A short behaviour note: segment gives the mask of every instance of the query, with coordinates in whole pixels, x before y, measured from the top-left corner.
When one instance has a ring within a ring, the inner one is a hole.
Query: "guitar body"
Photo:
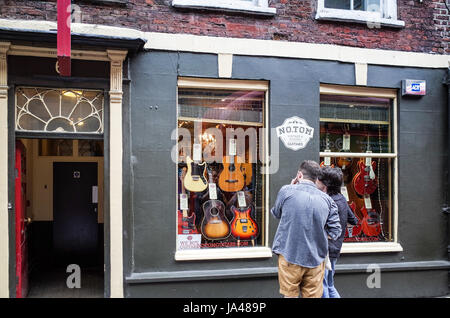
[[[337,159],[337,166],[343,170],[351,166],[353,160],[350,158],[341,157]]]
[[[215,200],[209,200],[203,204],[204,217],[203,217],[201,229],[204,237],[211,240],[224,239],[229,236],[230,232],[230,225],[228,221],[225,216],[225,205],[221,201]]]
[[[184,179],[184,187],[188,190],[192,192],[200,192],[204,191],[207,187],[208,183],[206,177],[206,162],[199,164],[195,163],[188,155],[186,159],[187,163],[187,171],[186,175]]]
[[[345,238],[349,238],[357,236],[360,234],[361,234],[362,228],[362,224],[361,220],[357,217],[355,212],[356,210],[356,206],[355,202],[352,201],[349,205],[353,212],[356,218],[358,218],[358,224],[350,227],[351,231],[347,226],[346,231]]]
[[[358,161],[358,171],[353,178],[352,183],[355,190],[358,194],[362,196],[366,194],[372,194],[377,188],[377,177],[370,179],[370,167],[366,166],[363,160]],[[372,168],[374,172],[376,166],[376,162],[372,160]]]
[[[363,212],[364,217],[361,224],[362,232],[367,236],[378,236],[381,232],[381,227],[380,218],[378,214],[374,209],[367,210],[364,206],[361,210],[362,214]]]
[[[255,221],[251,218],[250,214],[252,210],[251,204],[247,209],[243,210],[233,207],[235,206],[230,207],[234,217],[231,223],[231,232],[234,237],[239,240],[255,239],[259,233],[258,232],[258,227]]]
[[[178,214],[178,234],[198,234],[198,232],[195,226],[195,222],[196,218],[195,213],[191,213],[189,217],[187,212],[181,211],[179,209]]]
[[[237,162],[229,157],[231,156],[225,156],[223,159],[223,169],[220,174],[218,184],[221,189],[226,192],[233,192],[240,191],[244,187],[245,183],[244,177],[243,173],[241,169],[241,163]]]

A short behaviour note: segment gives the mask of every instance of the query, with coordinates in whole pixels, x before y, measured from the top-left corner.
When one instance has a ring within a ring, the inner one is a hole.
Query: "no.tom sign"
[[[295,151],[305,148],[309,141],[313,138],[314,128],[310,127],[304,119],[294,116],[284,120],[283,125],[276,127],[277,136],[278,136],[286,147]]]

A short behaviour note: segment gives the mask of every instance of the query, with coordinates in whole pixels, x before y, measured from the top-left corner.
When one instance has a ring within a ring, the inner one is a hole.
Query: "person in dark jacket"
[[[329,257],[332,270],[325,270],[325,274],[323,284],[324,285],[323,298],[340,298],[340,295],[334,285],[334,281],[335,265],[339,257],[345,234],[345,230],[348,223],[352,225],[357,225],[358,221],[347,202],[346,198],[341,193],[341,188],[343,179],[343,175],[340,168],[334,168],[327,166],[322,168],[320,173],[316,182],[317,187],[324,192],[326,192],[335,202],[338,207],[338,212],[342,231],[340,237],[335,240],[329,240],[328,245]]]

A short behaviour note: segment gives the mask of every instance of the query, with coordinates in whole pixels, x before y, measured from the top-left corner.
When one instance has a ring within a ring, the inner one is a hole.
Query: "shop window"
[[[50,132],[59,133],[92,133],[99,134],[103,133],[103,114],[104,100],[103,91],[37,88],[19,87],[16,90],[16,131]]]
[[[394,27],[404,27],[404,21],[397,20],[397,0],[318,0],[316,19],[323,20],[343,21],[365,23],[371,28],[378,28],[384,25]]]
[[[260,248],[266,248],[266,256],[270,257],[266,230],[267,214],[266,177],[261,158],[265,156],[265,119],[267,86],[266,82],[253,84],[248,82],[230,81],[220,81],[210,82],[192,79],[180,79],[178,83],[178,141],[176,154],[177,166],[177,209],[176,213],[177,225],[177,252],[176,259],[183,259],[187,255],[206,259],[216,256],[221,258],[250,257],[255,255],[251,251],[247,255],[241,251],[257,250],[260,254]]]
[[[347,228],[344,242],[362,243],[377,242],[396,242],[396,182],[397,164],[395,114],[395,92],[380,90],[349,88],[350,89],[323,86],[321,90],[320,105],[320,155],[321,165],[329,165],[341,169],[344,177],[342,191],[360,221],[357,226]]]

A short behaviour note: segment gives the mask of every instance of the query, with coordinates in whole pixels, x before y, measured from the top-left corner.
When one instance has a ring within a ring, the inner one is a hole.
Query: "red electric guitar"
[[[356,204],[353,200],[349,205],[358,221],[357,225],[352,226],[348,226],[346,229],[345,238],[350,238],[358,236],[361,232],[362,228],[362,222],[357,216],[355,212],[356,210]]]
[[[189,208],[181,209],[181,197],[180,200],[180,209],[177,214],[178,216],[178,234],[198,234],[195,224],[195,213],[193,212],[189,213]],[[184,185],[184,179],[186,175],[186,168],[183,168],[180,178],[181,182],[182,191],[181,196],[185,198],[186,202],[188,202],[186,193]]]
[[[374,160],[373,162],[371,157],[367,157],[362,159],[358,162],[358,171],[353,178],[352,183],[355,190],[359,195],[363,196],[372,194],[376,189],[378,185],[378,181],[375,172],[376,164]],[[370,148],[369,133],[367,136],[367,148],[366,153],[371,153]]]
[[[362,231],[366,236],[373,237],[380,235],[381,231],[381,227],[380,218],[379,214],[373,209],[371,208],[367,209],[365,205],[361,208],[361,211],[364,217],[361,225]]]

